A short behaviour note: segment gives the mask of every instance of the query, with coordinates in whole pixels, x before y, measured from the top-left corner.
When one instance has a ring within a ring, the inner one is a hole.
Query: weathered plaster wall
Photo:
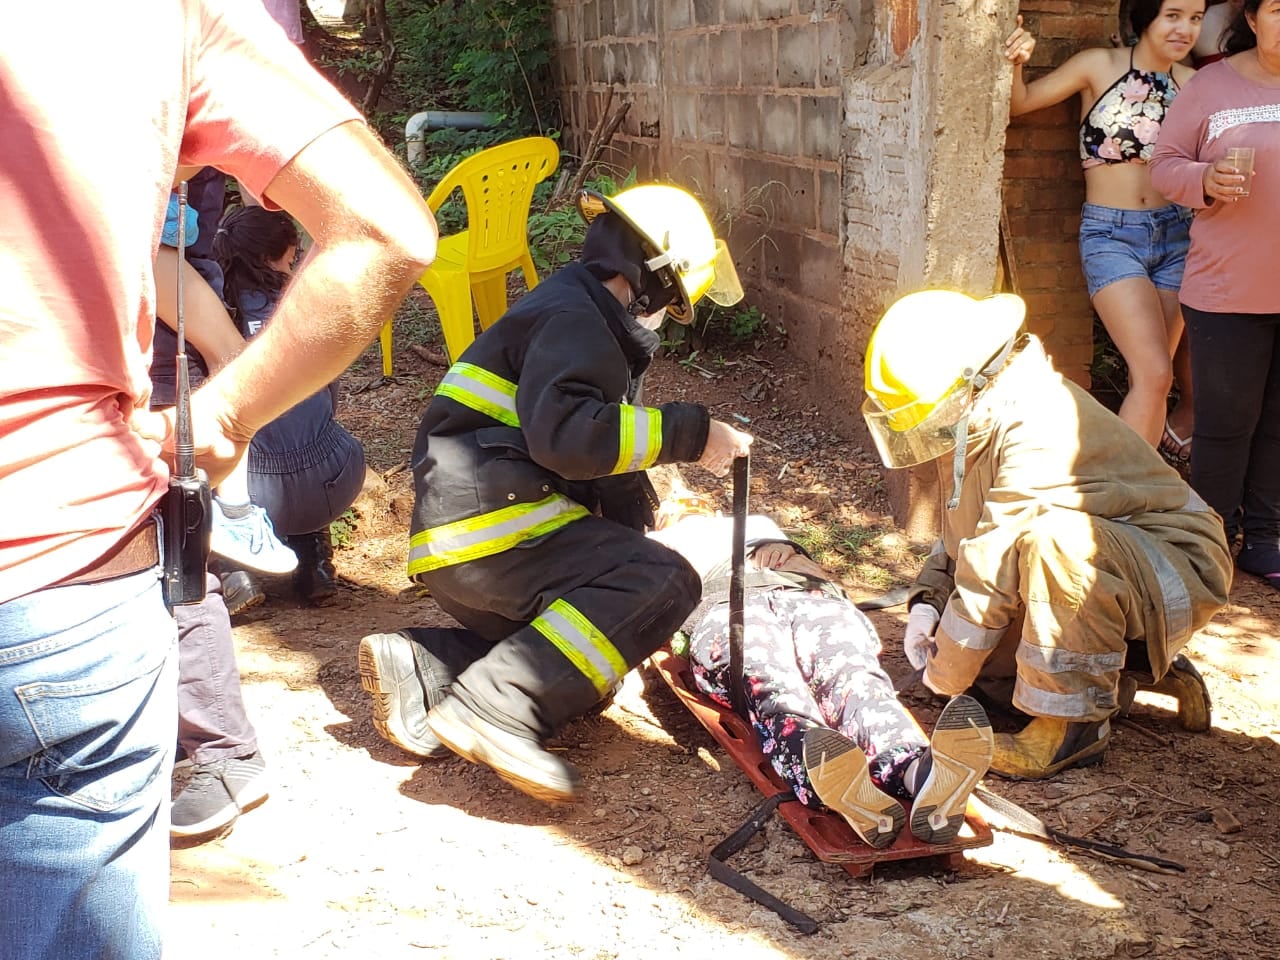
[[[812,363],[828,410],[854,434],[861,434],[862,357],[870,330],[888,303],[902,293],[928,286],[948,286],[983,296],[995,286],[1009,70],[998,54],[1017,10],[1013,0],[569,0],[556,0],[557,66],[574,150],[582,148],[598,120],[610,84],[634,104],[614,147],[617,166],[685,184],[717,208],[752,302],[789,329],[793,350]],[[906,475],[892,480],[900,517],[914,536],[933,523],[932,496]]]

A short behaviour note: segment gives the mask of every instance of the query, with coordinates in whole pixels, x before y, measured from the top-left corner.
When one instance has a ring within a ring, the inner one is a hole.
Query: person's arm
[[[267,198],[294,216],[314,240],[313,248],[280,300],[272,322],[237,358],[193,394],[192,408],[198,461],[216,482],[259,428],[338,377],[372,339],[434,257],[437,234],[434,220],[417,188],[363,123],[352,121],[333,128],[304,147],[267,186]]]
[[[1245,178],[1224,160],[1212,163],[1200,159],[1201,146],[1205,141],[1206,130],[1211,109],[1202,92],[1207,78],[1203,71],[1179,93],[1166,113],[1149,166],[1153,188],[1174,202],[1188,208],[1203,209],[1217,200],[1234,201]]]
[[[1016,28],[1006,40],[1004,55],[1014,66],[1010,96],[1010,115],[1015,117],[1057,104],[1089,88],[1091,71],[1102,65],[1098,62],[1107,56],[1106,51],[1092,49],[1076,54],[1056,69],[1029,84],[1024,80],[1023,69],[1035,49],[1035,37],[1022,26],[1023,20],[1019,14]]]
[[[244,348],[245,342],[217,294],[190,263],[183,261],[184,337],[196,348],[207,363],[211,374],[222,368]],[[177,274],[179,261],[177,250],[172,247],[160,246],[154,264],[156,287],[156,316],[175,332],[177,328]]]
[[[567,310],[545,319],[531,337],[519,374],[516,407],[531,459],[568,480],[586,480],[643,469],[658,463],[694,462],[705,452],[711,423],[707,408],[693,403],[668,403],[657,406],[630,405],[614,401],[628,389],[627,361],[613,336],[599,318],[577,310]]]

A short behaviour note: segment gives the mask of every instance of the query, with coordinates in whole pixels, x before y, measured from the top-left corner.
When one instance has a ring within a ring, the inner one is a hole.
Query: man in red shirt
[[[0,34],[0,400],[0,699],[0,938],[6,958],[159,957],[162,906],[168,898],[167,797],[176,714],[174,628],[161,596],[154,509],[168,482],[163,448],[172,444],[172,416],[148,413],[148,369],[155,311],[152,269],[169,189],[181,166],[219,166],[272,206],[288,209],[316,241],[267,331],[194,395],[192,413],[197,460],[216,484],[259,428],[336,377],[367,344],[434,256],[436,229],[418,191],[345,100],[317,75],[259,5],[212,0],[142,0],[126,21],[103,19],[99,3],[70,1],[15,7]],[[36,40],[57,37],[58,55]]]

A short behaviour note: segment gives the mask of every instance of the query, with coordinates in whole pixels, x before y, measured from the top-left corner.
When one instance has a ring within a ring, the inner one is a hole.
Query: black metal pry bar
[[[746,530],[750,473],[749,457],[736,457],[733,463],[733,519],[731,569],[729,593],[729,630],[730,652],[729,690],[735,712],[741,716],[746,717],[743,669],[745,565]]]

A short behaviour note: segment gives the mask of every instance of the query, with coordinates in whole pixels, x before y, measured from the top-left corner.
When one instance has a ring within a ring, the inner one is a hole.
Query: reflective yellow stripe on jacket
[[[554,494],[538,502],[516,504],[483,514],[419,532],[411,538],[408,567],[409,576],[501,553],[525,541],[551,532],[588,514],[584,507],[561,495]]]
[[[448,397],[469,408],[493,418],[506,425],[519,428],[520,423],[515,404],[517,385],[504,378],[473,364],[458,362],[450,367],[437,389],[436,394]]]
[[[620,410],[619,456],[612,473],[617,474],[628,473],[646,469],[655,463],[661,451],[662,435],[661,410],[622,404]]]
[[[626,662],[607,637],[578,610],[563,599],[558,599],[530,624],[550,641],[593,685],[602,697],[628,671]]]

